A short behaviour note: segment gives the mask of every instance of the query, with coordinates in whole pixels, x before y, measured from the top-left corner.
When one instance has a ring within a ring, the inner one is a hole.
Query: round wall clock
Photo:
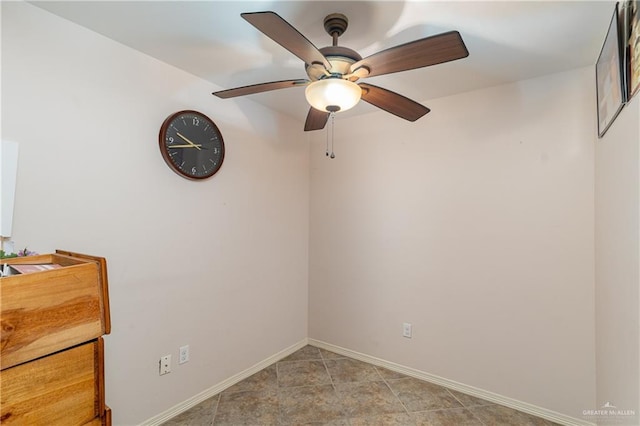
[[[183,110],[170,115],[162,124],[159,136],[159,146],[163,157],[168,166],[178,174],[188,179],[199,180],[211,177],[219,170],[224,160],[225,148],[222,134],[212,120],[202,113],[191,110]]]

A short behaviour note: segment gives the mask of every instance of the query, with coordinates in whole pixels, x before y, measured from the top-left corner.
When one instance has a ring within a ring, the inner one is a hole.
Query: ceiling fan
[[[338,45],[338,38],[347,30],[348,18],[342,14],[336,13],[328,15],[324,20],[324,28],[333,39],[332,45],[318,49],[309,40],[275,12],[266,11],[240,14],[243,18],[271,39],[304,61],[308,79],[285,80],[262,83],[213,92],[218,98],[229,98],[293,87],[306,86],[305,95],[310,107],[305,124],[304,131],[319,130],[324,128],[331,114],[351,108],[361,99],[383,110],[409,121],[415,121],[430,111],[428,108],[402,95],[368,83],[355,83],[360,79],[419,68],[465,58],[469,53],[458,31],[451,31],[420,39],[384,50],[363,58],[354,50]]]

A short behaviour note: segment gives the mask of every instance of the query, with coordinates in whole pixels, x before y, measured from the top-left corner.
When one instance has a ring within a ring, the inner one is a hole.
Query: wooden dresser
[[[60,265],[55,269],[9,276],[0,279],[0,322],[1,326],[0,379],[0,424],[6,425],[111,425],[111,411],[105,404],[104,379],[104,343],[101,336],[110,332],[110,321],[106,259],[58,250],[53,254],[23,257],[0,260],[0,264],[18,265],[33,264],[51,264]]]

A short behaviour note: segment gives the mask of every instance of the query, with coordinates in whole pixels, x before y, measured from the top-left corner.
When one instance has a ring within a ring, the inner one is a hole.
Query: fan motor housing
[[[328,73],[332,75],[345,75],[350,73],[350,68],[352,64],[362,59],[362,57],[355,50],[340,46],[329,46],[318,49],[327,59],[332,66]],[[320,64],[305,64],[306,72],[311,81],[317,81],[327,76],[324,66]]]

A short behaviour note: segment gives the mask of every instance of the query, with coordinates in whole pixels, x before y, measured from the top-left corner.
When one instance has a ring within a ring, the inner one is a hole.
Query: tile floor
[[[191,426],[230,425],[328,425],[332,426],[423,425],[487,426],[494,425],[521,425],[550,426],[554,423],[474,397],[311,346],[307,346],[166,422],[163,426],[187,425]]]

